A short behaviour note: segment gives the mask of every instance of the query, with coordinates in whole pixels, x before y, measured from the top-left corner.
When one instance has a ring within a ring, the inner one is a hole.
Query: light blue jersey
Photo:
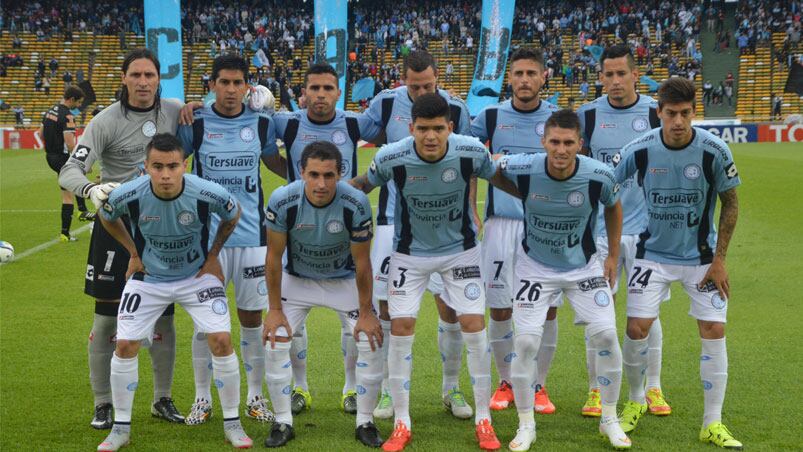
[[[276,137],[282,139],[287,150],[287,162],[288,166],[287,177],[288,183],[300,178],[301,168],[301,155],[305,147],[309,144],[316,141],[327,141],[336,145],[342,154],[341,176],[345,178],[354,178],[357,174],[358,168],[357,157],[358,143],[361,138],[370,139],[377,135],[380,131],[379,126],[366,115],[336,110],[335,115],[330,122],[321,123],[311,120],[308,116],[306,109],[293,112],[275,113],[272,118],[274,123]]]
[[[634,176],[646,199],[648,222],[645,228],[640,234],[635,257],[669,264],[692,265],[708,264],[712,262],[717,240],[715,225],[713,220],[718,194],[740,185],[740,179],[729,148],[724,141],[705,130],[694,127],[691,143],[679,149],[669,147],[663,141],[661,129],[656,129],[625,146],[621,153],[615,172],[618,182]]]
[[[628,143],[652,129],[660,127],[660,121],[657,115],[657,102],[649,96],[638,95],[636,102],[630,106],[616,107],[610,104],[607,94],[580,107],[577,111],[581,124],[581,130],[585,148],[589,149],[591,157],[613,167],[612,158]],[[621,197],[623,212],[623,235],[635,235],[643,231],[646,221],[646,209],[643,194],[632,178],[621,183]],[[597,235],[607,236],[600,212],[598,222]]]
[[[541,101],[538,107],[533,110],[527,111],[516,109],[509,100],[498,105],[489,107],[480,112],[471,123],[471,133],[483,142],[488,141],[491,154],[515,155],[513,154],[544,152],[544,148],[541,141],[543,137],[545,122],[558,107],[546,101]],[[520,200],[488,184],[488,190],[486,200],[486,219],[494,216],[522,220],[523,216],[522,204]]]
[[[594,229],[600,204],[613,207],[618,200],[619,188],[614,179],[613,170],[606,165],[593,159],[583,156],[576,156],[576,168],[574,174],[563,180],[554,179],[547,172],[547,154],[534,154],[523,154],[505,157],[499,163],[503,175],[514,183],[524,198],[524,238],[521,244],[529,257],[543,265],[562,270],[570,270],[584,267],[596,252]]]
[[[409,126],[412,122],[411,110],[413,102],[408,93],[406,85],[397,88],[383,91],[373,98],[366,114],[370,118],[384,130],[387,143],[395,143],[410,136]],[[467,106],[461,99],[452,97],[444,90],[438,88],[437,92],[450,104],[450,119],[454,124],[453,132],[457,134],[470,135],[470,118]],[[394,219],[396,192],[396,187],[392,181],[380,188],[377,216],[377,225],[384,225],[394,224]]]
[[[194,112],[194,123],[190,126],[180,126],[178,135],[183,145],[185,156],[193,156],[192,173],[207,180],[215,182],[223,186],[237,198],[242,207],[242,214],[237,227],[224,245],[228,247],[247,247],[266,246],[267,240],[264,225],[264,198],[260,174],[260,158],[277,153],[270,117],[262,113],[255,112],[245,107],[239,115],[225,116],[216,111],[213,106],[207,106]],[[216,215],[212,215],[211,238],[215,234],[219,220]]]
[[[160,199],[152,192],[149,175],[142,176],[126,183],[114,190],[100,212],[104,219],[111,221],[126,215],[130,218],[132,237],[147,273],[134,276],[146,282],[162,282],[180,280],[198,274],[208,254],[211,217],[215,214],[225,222],[237,216],[237,200],[224,188],[217,184],[186,173],[183,178],[183,189],[177,197],[170,200]]]
[[[383,146],[376,155],[368,172],[368,181],[375,186],[380,186],[393,181],[397,188],[395,203],[394,248],[399,253],[416,256],[441,256],[453,254],[473,248],[477,243],[472,211],[469,201],[469,180],[474,176],[488,179],[495,174],[495,166],[483,144],[473,137],[451,134],[448,139],[447,153],[437,162],[429,162],[422,159],[416,151],[413,136],[401,141]]]
[[[316,207],[307,200],[304,191],[304,180],[298,180],[275,190],[270,197],[266,213],[268,229],[287,234],[287,246],[283,260],[285,271],[291,275],[314,279],[355,278],[355,268],[351,252],[351,242],[360,242],[369,241],[372,237],[372,215],[370,203],[366,195],[343,181],[338,182],[335,196],[331,203],[323,207]]]

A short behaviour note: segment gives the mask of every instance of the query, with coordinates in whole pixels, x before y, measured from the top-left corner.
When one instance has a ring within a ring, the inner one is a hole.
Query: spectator
[[[51,77],[56,75],[57,71],[59,67],[59,63],[58,61],[55,57],[50,59],[49,66],[51,73]]]
[[[210,88],[209,84],[211,79],[209,74],[208,72],[204,72],[201,77],[202,87],[203,85],[204,94],[205,94],[209,93],[210,89]]]
[[[45,94],[48,95],[50,94],[51,82],[51,80],[49,76],[45,76],[43,80],[43,86]]]
[[[65,71],[62,78],[63,80],[65,89],[71,86],[73,79],[73,77],[70,71]]]
[[[24,123],[24,109],[22,106],[18,105],[11,110],[14,112],[17,127],[18,126],[22,126]]]
[[[445,71],[445,78],[446,83],[451,83],[453,80],[454,68],[453,64],[450,60],[447,64]]]
[[[77,84],[81,85],[80,84],[85,81],[85,76],[84,72],[82,68],[79,68],[76,73],[75,79]]]
[[[783,98],[773,93],[771,94],[772,102],[772,120],[778,119],[782,119],[782,108]]]
[[[603,85],[600,79],[598,78],[595,82],[595,88],[594,99],[596,99],[602,96]]]
[[[38,75],[40,74],[35,74],[34,81],[35,92],[37,92],[41,91],[42,87],[42,80],[41,76]]]
[[[721,83],[723,86],[724,95],[727,100],[728,104],[728,106],[732,106],[733,91],[733,87],[732,84],[729,84],[722,82]]]
[[[705,106],[709,105],[711,98],[713,87],[713,85],[710,80],[706,80],[704,84],[703,85],[703,101]]]
[[[589,90],[589,86],[588,82],[584,80],[581,84],[580,87],[580,97],[583,102],[587,99]]]

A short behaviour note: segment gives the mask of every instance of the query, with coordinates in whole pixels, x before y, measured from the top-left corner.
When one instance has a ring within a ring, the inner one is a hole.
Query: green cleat
[[[699,437],[702,442],[712,443],[719,447],[730,449],[741,450],[743,447],[742,443],[734,438],[728,429],[719,421],[713,422],[706,427],[702,428]]]
[[[291,411],[293,415],[298,415],[302,410],[311,410],[312,398],[310,392],[303,389],[299,386],[295,387],[291,396]]]
[[[357,414],[357,394],[355,390],[350,390],[341,396],[341,401],[340,406],[343,411],[348,414]]]
[[[646,412],[648,407],[646,403],[642,404],[632,401],[625,402],[625,404],[620,417],[620,424],[623,432],[628,433],[634,430],[639,420]]]

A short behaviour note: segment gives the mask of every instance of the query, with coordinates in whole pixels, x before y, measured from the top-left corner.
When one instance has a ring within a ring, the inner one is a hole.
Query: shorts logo
[[[243,270],[243,278],[245,279],[264,278],[265,274],[265,265],[258,265],[260,266],[244,267]]]
[[[631,125],[634,131],[641,132],[645,131],[649,127],[649,123],[647,119],[643,117],[638,117],[633,120]]]
[[[356,385],[356,392],[361,395],[366,393],[366,391],[367,391],[365,387],[361,385]]]
[[[403,384],[403,388],[407,391],[411,390],[410,389],[410,380],[405,380]]]
[[[442,172],[441,177],[442,181],[446,183],[450,183],[456,180],[457,178],[457,171],[453,168],[447,168]]]
[[[224,300],[218,298],[214,300],[211,306],[212,310],[215,314],[221,315],[225,315],[226,314],[228,309],[227,304]]]
[[[195,220],[195,215],[192,211],[185,210],[180,212],[177,217],[177,221],[182,225],[186,226],[192,224]]]
[[[406,295],[406,291],[404,290],[390,290],[389,293],[389,295],[399,296],[403,296]]]
[[[717,293],[712,296],[711,303],[713,307],[717,310],[721,310],[725,309],[727,302]]]
[[[286,395],[289,395],[291,392],[291,387],[289,384],[282,389],[282,393]]]
[[[355,310],[349,311],[347,314],[348,318],[355,320],[359,318],[359,310],[357,309]]]
[[[697,290],[698,292],[705,293],[716,292],[717,290],[715,283],[712,281],[708,281],[701,289],[698,285]]]
[[[132,392],[136,391],[136,390],[138,386],[138,382],[134,381],[136,382],[129,383],[126,388],[128,391]]]
[[[701,361],[707,361],[712,359],[711,356],[707,355],[701,355]]]
[[[266,282],[263,278],[258,284],[257,289],[257,293],[261,296],[267,296],[267,291]]]
[[[342,232],[344,228],[344,227],[343,223],[338,220],[332,220],[327,223],[326,228],[329,233],[333,234],[337,234]]]
[[[115,280],[115,276],[113,275],[98,274],[96,278],[100,281],[107,281],[112,282]]]
[[[476,283],[472,283],[467,284],[464,290],[464,294],[466,298],[472,301],[479,299],[481,294],[481,287]]]
[[[607,307],[610,303],[610,299],[608,295],[605,291],[599,291],[594,295],[594,300],[597,305],[601,307]]]
[[[544,134],[545,127],[545,123],[546,122],[542,121],[535,124],[535,133],[539,136],[543,136]]]
[[[250,142],[254,140],[255,136],[255,134],[254,130],[250,127],[246,126],[241,129],[239,135],[242,141],[246,142]]]
[[[207,288],[197,292],[197,296],[200,303],[203,303],[210,300],[218,298],[225,298],[225,290],[221,287],[213,287]]]
[[[583,205],[585,198],[582,192],[576,191],[572,191],[567,197],[567,202],[570,206],[575,207],[579,207]]]
[[[141,131],[143,135],[150,138],[156,134],[157,130],[156,124],[152,121],[151,120],[147,120],[141,127]]]
[[[684,168],[683,173],[686,178],[692,180],[698,179],[700,177],[701,171],[700,167],[695,164],[689,164]]]
[[[457,267],[452,269],[452,275],[454,280],[476,279],[481,277],[480,270],[479,266],[467,266],[465,267]]]
[[[577,283],[579,289],[584,292],[590,291],[596,289],[607,287],[607,280],[603,277],[594,277]]]
[[[341,130],[336,130],[332,133],[331,138],[332,142],[337,145],[342,145],[346,143],[346,139],[347,139],[346,133]]]
[[[521,309],[531,309],[535,306],[534,305],[533,303],[526,302],[522,302],[518,303],[517,306],[515,306]]]

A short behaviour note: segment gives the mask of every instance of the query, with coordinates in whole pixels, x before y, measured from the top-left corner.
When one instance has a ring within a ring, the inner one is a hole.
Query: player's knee
[[[233,351],[231,344],[230,334],[225,332],[218,333],[208,333],[207,336],[210,352],[215,356],[229,356]]]
[[[115,353],[119,358],[126,359],[134,358],[137,354],[140,346],[140,341],[118,339],[116,343]]]
[[[490,308],[490,318],[495,321],[506,321],[512,318],[512,308]]]
[[[550,307],[547,312],[546,316],[546,320],[552,320],[556,319],[558,310],[557,307]]]
[[[529,356],[535,356],[537,353],[540,341],[540,336],[533,334],[516,334],[514,337],[514,349],[519,358],[520,359],[524,359]]]
[[[698,324],[701,338],[704,339],[722,339],[725,335],[725,324],[721,322],[715,322],[698,320]]]
[[[650,329],[651,319],[643,319],[629,318],[627,325],[627,336],[631,339],[636,340],[640,340],[646,338]]]
[[[616,328],[608,328],[598,331],[589,336],[589,342],[596,348],[600,348],[609,349],[615,346],[619,347],[618,346],[618,341],[616,332]]]
[[[391,334],[395,336],[409,336],[413,335],[415,327],[416,318],[396,318],[391,320]]]
[[[262,322],[262,311],[252,311],[240,309],[238,307],[237,311],[239,320],[242,327],[251,328],[255,328],[261,326]]]
[[[474,333],[482,331],[485,327],[484,322],[484,315],[480,314],[464,314],[459,317],[460,324],[461,326],[461,330],[466,333]]]

